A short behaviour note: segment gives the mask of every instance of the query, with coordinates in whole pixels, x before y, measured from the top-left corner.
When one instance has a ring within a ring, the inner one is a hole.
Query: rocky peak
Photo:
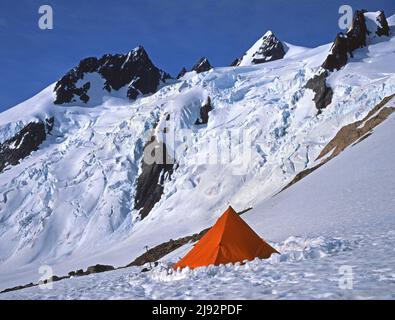
[[[284,58],[286,52],[283,43],[277,38],[273,32],[269,30],[245,53],[243,57],[235,60],[232,64],[232,66],[241,66],[259,64],[277,60]]]
[[[207,58],[203,57],[198,60],[198,61],[191,69],[191,71],[195,71],[198,73],[200,73],[208,71],[212,69],[212,67]]]
[[[367,38],[377,36],[389,36],[389,29],[387,20],[383,11],[376,13],[369,13],[364,10],[357,10],[355,13],[351,27],[346,34],[340,33],[337,35],[326,60],[324,62],[322,66],[325,69],[331,71],[338,70],[347,64],[349,57],[353,57],[353,52],[357,49],[365,47],[367,44]]]
[[[179,79],[184,76],[187,72],[187,70],[184,66],[179,73],[178,72],[177,79]]]
[[[105,54],[101,58],[91,57],[84,59],[57,82],[54,90],[56,95],[55,102],[57,104],[80,102],[87,103],[91,98],[89,93],[93,85],[97,86],[101,84],[89,80],[87,76],[90,74],[98,76],[102,81],[102,87],[94,89],[104,89],[109,93],[113,91],[117,91],[124,87],[126,88],[126,96],[131,100],[135,99],[141,94],[145,94],[154,93],[160,84],[171,77],[168,74],[159,69],[153,64],[144,48],[140,46],[131,51],[127,54]]]
[[[254,55],[252,62],[254,64],[258,64],[276,60],[284,58],[285,52],[284,47],[280,40],[276,37],[272,31],[268,31],[262,38],[262,43],[258,50]]]

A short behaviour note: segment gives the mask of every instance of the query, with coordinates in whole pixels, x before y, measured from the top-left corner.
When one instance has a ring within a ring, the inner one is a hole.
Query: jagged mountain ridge
[[[109,93],[125,88],[126,92],[126,97],[132,100],[136,99],[139,95],[150,94],[154,93],[162,83],[171,78],[169,74],[159,69],[153,64],[144,48],[140,46],[130,51],[127,55],[119,54],[115,55],[107,54],[103,56],[99,59],[94,57],[84,59],[57,82],[54,89],[56,97],[55,104],[76,103],[89,103],[91,92],[105,90]],[[91,88],[96,85],[99,88]]]

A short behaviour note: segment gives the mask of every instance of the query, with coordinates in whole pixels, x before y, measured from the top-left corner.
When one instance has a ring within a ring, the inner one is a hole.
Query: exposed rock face
[[[54,118],[50,118],[43,122],[32,122],[27,125],[21,130],[12,138],[6,141],[0,145],[0,174],[6,166],[11,165],[16,165],[23,159],[31,154],[32,152],[37,150],[41,144],[45,140],[47,136],[52,130],[54,122]]]
[[[114,270],[115,268],[113,266],[109,265],[104,265],[96,264],[98,265],[88,267],[86,273],[86,274],[99,273]]]
[[[139,212],[141,219],[144,219],[149,213],[157,202],[161,199],[164,188],[164,184],[167,179],[170,179],[173,172],[174,160],[169,156],[166,144],[158,141],[156,137],[152,135],[151,139],[144,148],[144,158],[142,164],[142,171],[137,181],[134,209],[141,211]],[[156,160],[151,163],[147,162],[150,154]]]
[[[15,287],[9,288],[6,289],[0,292],[1,293],[5,293],[19,290],[32,287],[36,285],[32,283],[30,283],[26,285],[20,285]]]
[[[137,98],[138,94],[145,94],[154,93],[157,89],[160,83],[171,77],[156,67],[149,58],[144,48],[140,46],[131,51],[127,55],[119,54],[115,55],[107,54],[99,59],[93,57],[87,58],[81,61],[78,66],[71,70],[57,82],[54,90],[56,95],[54,104],[61,104],[81,101],[86,104],[90,99],[89,92],[93,85],[100,85],[92,83],[85,77],[90,74],[96,74],[103,79],[104,87],[99,89],[105,89],[109,94],[112,90],[116,91],[127,86],[127,97],[132,100]]]
[[[199,240],[208,232],[209,228],[204,230],[199,233],[174,240],[172,239],[167,242],[161,244],[149,250],[145,253],[135,259],[134,261],[127,265],[127,267],[132,266],[141,266],[147,263],[151,263],[157,261],[166,255],[186,244],[189,242],[195,242]]]
[[[356,49],[365,47],[366,45],[366,39],[369,32],[367,28],[366,23],[365,14],[364,16],[365,11],[361,11],[357,10],[355,13],[352,24],[351,28],[348,31],[346,35],[347,37],[349,46],[348,47],[350,53]]]
[[[332,71],[339,70],[347,64],[349,57],[353,57],[353,52],[357,49],[365,47],[367,43],[367,38],[372,32],[368,30],[365,14],[365,11],[356,11],[353,20],[351,28],[347,32],[346,34],[340,33],[337,36],[326,59],[322,65],[322,68],[328,71]],[[328,74],[327,72],[321,73],[308,81],[305,87],[312,89],[315,93],[314,99],[316,106],[320,111],[330,104],[333,96],[333,92],[331,88],[327,87],[326,80]],[[378,25],[375,32],[378,36],[389,35],[389,29],[387,20],[383,11],[382,10],[375,19],[374,26]]]
[[[328,74],[327,70],[315,76],[306,83],[306,88],[308,88],[314,91],[315,93],[314,99],[313,99],[316,105],[316,107],[319,111],[320,112],[325,108],[332,102],[333,94],[333,90],[329,87],[328,87],[326,83],[326,79],[328,75]]]
[[[268,32],[263,38],[262,44],[258,50],[254,55],[252,62],[254,64],[259,64],[267,62],[272,61],[278,60],[283,58],[285,54],[285,50],[283,44],[272,32]]]
[[[332,46],[331,51],[327,58],[324,62],[322,66],[324,69],[332,71],[340,69],[347,64],[349,51],[349,43],[346,37],[341,33],[339,33],[336,38]]]
[[[198,73],[206,72],[212,69],[212,67],[207,58],[204,57],[200,59],[199,60],[191,69],[191,71],[195,71]]]
[[[177,79],[179,79],[184,76],[187,72],[186,68],[184,66],[179,73],[178,72]]]
[[[230,66],[235,67],[233,66],[238,66],[239,62],[240,62],[241,58],[237,58],[234,60],[233,61],[230,65]]]
[[[209,98],[208,96],[206,103],[200,108],[200,119],[197,119],[195,123],[195,125],[198,125],[207,124],[209,119],[209,112],[213,110],[213,109],[210,96]]]
[[[313,172],[325,164],[323,163],[319,163],[319,164],[310,168],[308,168],[300,172],[293,178],[291,182],[286,185],[280,192],[281,192],[287,189],[295,184]]]
[[[389,36],[390,34],[390,29],[384,11],[380,11],[380,13],[377,18],[377,21],[379,25],[377,30],[376,33],[379,36]]]
[[[275,35],[272,31],[268,31],[265,35],[254,44],[254,46],[245,53],[244,56],[237,59],[232,62],[231,66],[249,65],[254,64],[259,64],[277,60],[281,59],[285,56],[286,52],[283,44]]]
[[[55,282],[77,276],[83,276],[95,273],[107,272],[110,271],[115,270],[117,269],[110,265],[103,265],[99,264],[92,266],[88,267],[86,271],[85,272],[81,269],[74,271],[69,272],[68,275],[64,276],[58,276],[54,275],[44,280],[40,280],[37,284],[31,283],[24,285],[18,286],[6,289],[0,292],[0,293],[4,293],[23,289],[40,285],[41,284],[46,284],[51,282]]]
[[[353,20],[352,25],[345,35],[342,33],[338,34],[333,44],[330,52],[327,58],[322,65],[323,68],[330,71],[338,70],[346,65],[349,57],[353,57],[353,51],[366,46],[367,36],[372,33],[368,30],[366,22],[365,11],[361,10],[362,11],[356,11]],[[383,11],[376,17],[377,26],[377,30],[371,32],[375,32],[379,36],[389,36],[389,29],[387,20]]]

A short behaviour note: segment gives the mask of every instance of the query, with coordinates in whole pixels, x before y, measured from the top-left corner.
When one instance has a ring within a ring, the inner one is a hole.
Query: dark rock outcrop
[[[319,163],[319,164],[314,166],[310,168],[308,168],[300,172],[280,191],[281,192],[289,188],[307,176],[325,164],[323,163]]]
[[[285,56],[286,52],[285,48],[282,42],[277,38],[273,32],[269,31],[260,39],[261,44],[256,52],[253,53],[252,57],[251,64],[260,64],[281,59]],[[245,57],[245,54],[244,56],[234,60],[230,66],[239,66]]]
[[[79,276],[84,275],[84,273],[83,269],[78,269],[75,273],[75,275]]]
[[[115,269],[114,267],[110,265],[106,265],[96,264],[96,265],[88,267],[86,273],[86,274],[99,273],[113,270]]]
[[[213,110],[213,109],[210,96],[209,98],[208,96],[206,103],[200,108],[200,118],[196,120],[195,125],[198,125],[207,124],[209,119],[209,112]]]
[[[331,48],[331,52],[327,57],[322,66],[325,69],[331,71],[338,70],[347,64],[349,52],[350,52],[349,47],[349,42],[345,35],[341,33],[339,33],[336,38]]]
[[[369,33],[367,27],[364,13],[367,11],[361,10],[356,10],[351,27],[346,34],[348,41],[348,48],[350,53],[355,50],[366,46],[366,40]]]
[[[337,36],[331,48],[329,55],[322,65],[323,68],[330,71],[339,70],[347,64],[349,57],[353,57],[353,52],[357,49],[365,47],[367,40],[367,36],[371,33],[367,27],[365,15],[365,10],[357,10],[354,15],[352,25],[346,34],[340,33]],[[382,10],[376,19],[378,24],[377,30],[374,32],[379,36],[389,36],[389,28],[387,20],[383,11]]]
[[[380,13],[377,18],[377,21],[379,25],[377,30],[376,33],[379,36],[389,36],[390,34],[390,29],[384,11],[380,11]]]
[[[230,65],[230,66],[235,67],[233,66],[238,66],[240,62],[241,58],[237,58],[234,60],[233,61]]]
[[[31,283],[6,289],[0,292],[0,293],[4,293],[23,289],[53,282],[56,282],[61,280],[70,278],[76,276],[84,276],[95,273],[107,272],[108,271],[116,270],[117,269],[110,265],[106,265],[96,264],[98,265],[88,267],[86,271],[85,272],[81,269],[74,271],[69,272],[68,275],[64,276],[58,276],[54,275],[44,280],[42,280],[35,284]]]
[[[168,74],[157,68],[152,62],[143,47],[139,46],[125,55],[121,54],[112,55],[108,53],[99,59],[94,57],[87,58],[81,61],[78,66],[71,70],[56,83],[54,91],[56,96],[54,103],[61,104],[81,101],[86,104],[90,99],[89,92],[93,84],[89,81],[85,79],[86,75],[95,73],[103,79],[104,83],[104,88],[98,89],[104,89],[108,92],[115,91],[127,86],[127,97],[132,100],[137,98],[138,94],[147,94],[154,93],[157,89],[160,83],[171,77]]]
[[[252,62],[254,64],[259,64],[277,60],[282,59],[285,55],[285,50],[283,44],[272,32],[268,32],[263,38],[262,44],[258,50],[254,55]]]
[[[44,280],[38,283],[41,284],[46,284],[51,282],[55,282],[65,279],[69,278],[69,276],[59,276],[53,275],[55,276],[49,277],[50,278]]]
[[[323,109],[331,103],[333,95],[333,90],[326,85],[326,79],[328,76],[328,71],[332,71],[339,70],[347,64],[349,57],[353,57],[353,52],[358,49],[365,47],[367,43],[367,38],[371,33],[368,29],[364,10],[358,10],[355,13],[351,27],[346,34],[340,33],[337,36],[326,59],[321,67],[327,71],[319,74],[307,82],[306,87],[312,89],[315,93],[314,101],[315,101],[317,109],[321,111]],[[387,20],[383,11],[382,10],[376,19],[378,25],[376,33],[378,36],[389,35],[389,29]]]
[[[179,73],[178,72],[177,79],[179,79],[184,76],[187,72],[187,70],[184,66]]]
[[[19,131],[15,136],[8,140],[0,144],[0,173],[9,165],[16,165],[22,160],[38,149],[40,145],[44,142],[48,134],[50,134],[52,130],[54,122],[54,118],[50,118],[43,122],[31,122]]]
[[[140,217],[143,219],[147,216],[157,202],[161,199],[164,188],[164,184],[167,179],[170,179],[173,172],[174,164],[174,160],[169,155],[167,148],[166,142],[159,142],[154,134],[144,147],[144,155],[141,168],[141,173],[137,180],[134,209],[139,210]],[[170,120],[169,115],[165,120]],[[147,159],[153,160],[155,161],[147,161]]]
[[[15,286],[17,287],[8,288],[0,292],[1,293],[5,293],[19,290],[32,287],[36,285],[32,283],[30,283],[26,285]]]
[[[204,57],[200,59],[199,60],[191,69],[191,71],[195,71],[198,73],[206,72],[212,69],[212,67],[207,58]]]
[[[316,107],[319,111],[320,112],[325,108],[332,102],[333,94],[333,90],[329,87],[328,87],[326,83],[326,79],[328,75],[328,74],[327,70],[317,75],[312,78],[307,82],[305,87],[310,89],[314,91],[315,93],[314,100]]]

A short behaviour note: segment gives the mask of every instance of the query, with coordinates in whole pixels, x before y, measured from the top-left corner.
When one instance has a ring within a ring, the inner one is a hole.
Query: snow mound
[[[168,282],[188,278],[193,278],[205,273],[209,276],[215,277],[219,273],[226,271],[238,270],[242,268],[248,269],[254,266],[271,264],[272,265],[287,262],[297,262],[312,259],[319,259],[345,251],[351,250],[358,244],[357,240],[351,241],[338,238],[327,238],[323,237],[307,238],[291,236],[283,242],[272,244],[274,248],[282,254],[273,254],[269,259],[263,260],[257,258],[253,261],[245,261],[244,265],[238,263],[234,264],[230,263],[225,265],[215,266],[200,267],[192,270],[187,267],[180,270],[173,270],[170,263],[162,262],[150,272],[153,280]]]
[[[165,263],[159,265],[149,272],[141,272],[139,268],[135,267],[64,280],[53,283],[53,288],[48,290],[36,287],[0,294],[0,299],[214,299],[361,299],[394,299],[394,293],[390,289],[395,282],[395,274],[390,262],[395,263],[394,256],[383,259],[372,259],[377,253],[384,254],[386,250],[395,240],[395,230],[367,236],[360,234],[351,235],[347,238],[325,238],[321,237],[311,238],[291,237],[278,245],[283,251],[287,258],[282,260],[274,257],[267,260],[256,259],[250,262],[204,267],[191,270],[186,268],[181,271],[174,271]],[[341,288],[344,267],[352,272],[352,290]],[[316,254],[317,249],[326,254]],[[300,254],[301,251],[306,253],[302,259]]]

